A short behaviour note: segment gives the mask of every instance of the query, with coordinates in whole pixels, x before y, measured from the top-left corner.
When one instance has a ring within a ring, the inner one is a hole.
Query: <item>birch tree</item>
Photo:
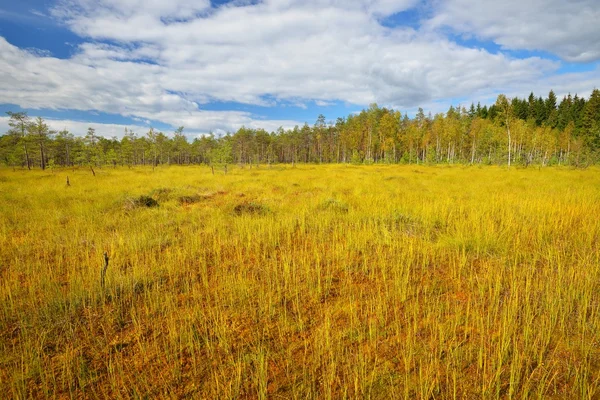
[[[512,147],[511,138],[511,134],[510,127],[512,122],[513,116],[513,111],[511,101],[504,94],[500,94],[497,99],[495,104],[499,112],[497,117],[504,123],[507,135],[508,141],[508,169],[511,165],[511,145]]]

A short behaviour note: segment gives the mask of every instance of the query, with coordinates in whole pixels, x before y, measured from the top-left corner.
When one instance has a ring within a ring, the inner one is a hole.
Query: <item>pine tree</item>
[[[600,90],[594,89],[582,112],[582,133],[585,143],[589,145],[592,150],[596,150],[600,149]]]
[[[48,142],[50,138],[55,132],[50,130],[48,126],[41,117],[37,117],[34,123],[29,126],[29,134],[33,141],[39,146],[40,156],[40,166],[42,170],[45,170],[47,163],[47,155],[46,151]]]
[[[512,99],[512,109],[513,107],[515,117],[523,120],[527,120],[528,116],[528,103],[524,100],[515,97],[515,98]]]
[[[527,119],[531,119],[535,120],[536,118],[537,113],[536,106],[536,100],[533,92],[531,92],[528,98],[528,110]]]
[[[557,125],[558,121],[557,120],[557,99],[555,93],[551,89],[548,96],[545,102],[546,126],[547,125],[553,128]]]
[[[32,123],[26,112],[11,112],[7,112],[10,118],[8,123],[11,128],[8,132],[8,134],[13,136],[16,139],[14,141],[23,147],[25,157],[25,161],[28,169],[31,170],[31,160],[28,147],[29,139],[29,130],[32,124]]]
[[[471,103],[470,107],[467,113],[468,117],[471,119],[472,119],[476,116],[476,112],[475,108],[474,103]]]
[[[572,105],[572,99],[570,94],[564,97],[558,107],[557,114],[557,128],[560,130],[564,130],[568,124],[571,120],[570,109]]]
[[[541,96],[536,100],[535,107],[535,117],[536,125],[539,126],[543,125],[547,119],[545,102],[544,101],[542,97]]]
[[[488,119],[489,115],[489,111],[487,105],[484,105],[484,106],[481,111],[481,117],[485,119]]]

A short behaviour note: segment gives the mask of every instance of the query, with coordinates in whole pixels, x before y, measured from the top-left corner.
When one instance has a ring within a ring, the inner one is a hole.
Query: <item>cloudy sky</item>
[[[312,125],[320,113],[331,121],[362,109],[374,102],[412,114],[419,106],[434,113],[447,110],[450,104],[491,103],[499,93],[523,97],[532,91],[545,97],[551,88],[560,96],[570,93],[588,96],[593,88],[600,86],[600,1],[594,0],[249,0],[0,0],[0,112],[26,110],[32,116],[44,116],[56,130],[65,128],[82,135],[90,125],[106,136],[121,136],[126,126],[143,135],[151,126],[168,133],[182,124],[190,137],[203,133],[233,131],[243,125],[273,130],[307,122]],[[0,117],[0,133],[6,132],[6,117]]]

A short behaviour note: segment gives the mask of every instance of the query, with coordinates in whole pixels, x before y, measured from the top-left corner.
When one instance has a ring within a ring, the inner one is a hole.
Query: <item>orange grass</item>
[[[452,167],[303,165],[238,169],[212,175],[209,167],[171,167],[97,170],[94,178],[87,170],[49,172],[0,170],[0,391],[8,398],[325,398],[458,398],[598,398],[600,394],[600,170]],[[104,251],[110,256],[104,290],[99,283]],[[159,207],[142,207],[134,200],[145,194],[157,200]]]

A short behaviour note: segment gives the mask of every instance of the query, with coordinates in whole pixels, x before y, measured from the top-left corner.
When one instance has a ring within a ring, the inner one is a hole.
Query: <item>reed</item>
[[[118,169],[76,170],[47,172],[0,169],[0,390],[11,398],[130,398],[134,397],[251,398],[493,398],[598,398],[600,394],[600,176],[598,169],[504,169],[495,167],[298,165],[218,171],[196,166]],[[152,208],[130,199],[153,198]],[[108,254],[111,265],[98,277]],[[68,171],[70,186],[64,184]]]

